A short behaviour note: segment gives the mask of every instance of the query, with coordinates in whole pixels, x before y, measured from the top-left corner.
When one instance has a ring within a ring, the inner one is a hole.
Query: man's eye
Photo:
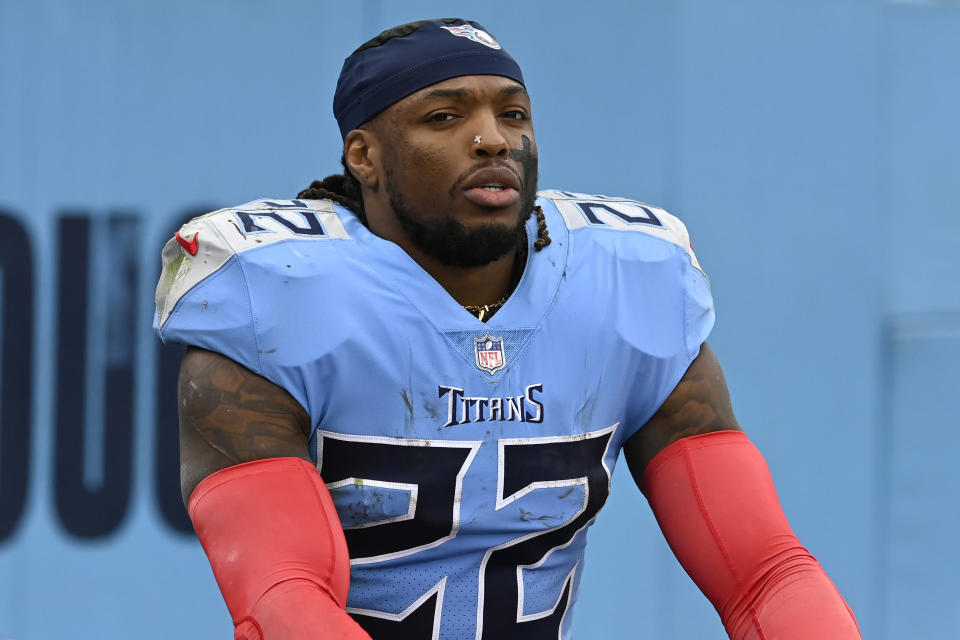
[[[452,120],[458,117],[454,114],[442,112],[431,115],[427,119],[428,122],[444,122]]]
[[[524,111],[520,110],[511,110],[502,114],[502,116],[510,119],[523,120],[527,120],[527,115]]]

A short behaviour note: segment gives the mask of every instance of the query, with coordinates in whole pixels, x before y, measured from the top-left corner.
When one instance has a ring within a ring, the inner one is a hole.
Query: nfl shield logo
[[[503,338],[494,338],[488,333],[483,338],[474,338],[475,348],[475,361],[478,368],[492,374],[501,369],[505,366],[505,356],[504,351]]]

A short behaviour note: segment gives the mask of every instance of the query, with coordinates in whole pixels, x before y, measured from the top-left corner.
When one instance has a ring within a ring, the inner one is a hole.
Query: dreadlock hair
[[[542,208],[538,205],[534,205],[534,210],[536,214],[538,225],[537,238],[534,243],[534,247],[536,251],[540,251],[551,243],[551,239],[548,232],[544,214]]]
[[[346,165],[345,156],[341,156],[341,163],[344,168],[344,174],[333,174],[326,177],[322,180],[313,180],[309,186],[301,191],[297,196],[298,199],[329,199],[343,206],[353,212],[364,225],[368,226],[367,220],[364,208],[360,183],[351,173]]]
[[[298,194],[297,199],[329,199],[352,211],[365,226],[369,226],[365,212],[360,183],[350,172],[345,159],[345,155],[341,155],[341,164],[344,169],[344,174],[332,174],[321,180],[313,180],[310,185]],[[399,25],[383,32],[358,47],[351,56],[367,49],[380,46],[393,38],[408,36],[428,22],[440,22],[451,24],[461,21],[456,18],[442,18],[434,20],[423,20]],[[538,227],[537,238],[534,243],[535,250],[540,251],[551,243],[542,208],[535,204],[533,210],[537,215]]]

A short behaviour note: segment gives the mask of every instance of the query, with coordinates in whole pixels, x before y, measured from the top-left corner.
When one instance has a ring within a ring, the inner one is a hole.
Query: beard
[[[409,207],[399,190],[395,188],[389,171],[386,176],[385,187],[393,212],[410,241],[419,250],[444,265],[459,267],[477,267],[485,265],[505,255],[510,251],[525,246],[527,240],[525,226],[533,211],[536,199],[537,175],[536,166],[524,166],[520,213],[515,224],[483,223],[468,227],[449,217],[427,223],[421,221],[429,218],[420,214]]]

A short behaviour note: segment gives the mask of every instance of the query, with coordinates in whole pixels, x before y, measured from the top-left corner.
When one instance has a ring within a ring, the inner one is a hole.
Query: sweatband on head
[[[460,19],[442,19],[404,25],[414,29],[409,34],[393,36],[379,44],[362,46],[345,60],[338,81],[332,107],[343,138],[352,130],[369,120],[394,103],[428,86],[455,77],[467,75],[495,75],[507,77],[523,84],[522,74],[518,64],[479,23]]]

